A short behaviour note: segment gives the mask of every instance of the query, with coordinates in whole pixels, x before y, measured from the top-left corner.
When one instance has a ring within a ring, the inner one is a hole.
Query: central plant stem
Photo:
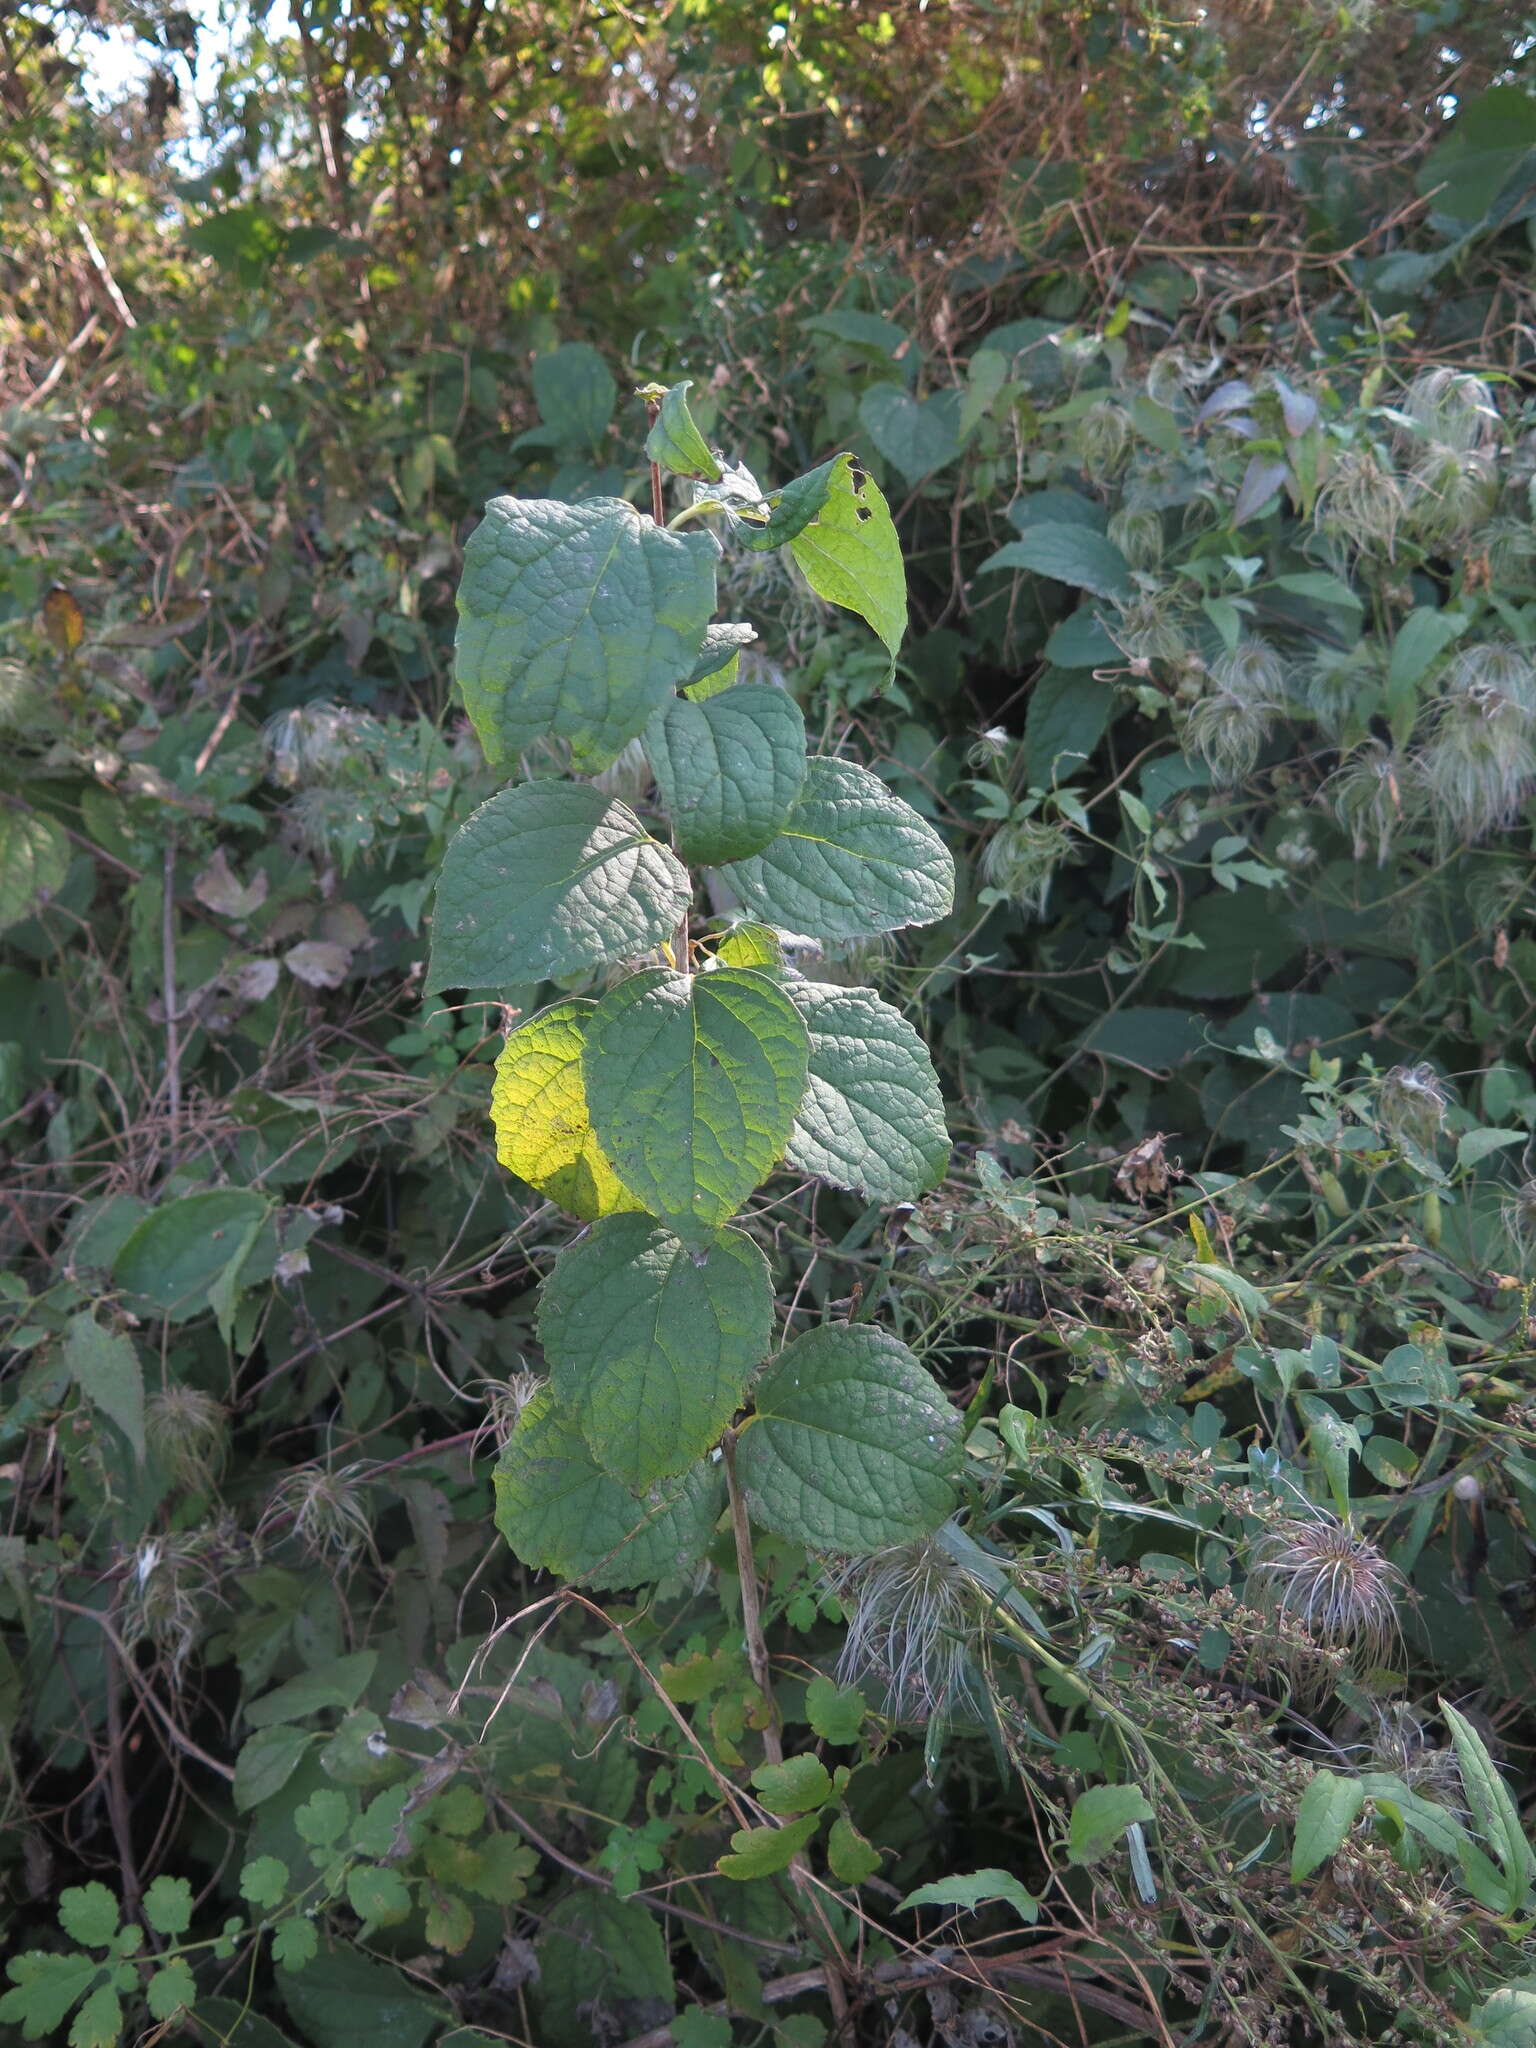
[[[763,1630],[749,1517],[735,1470],[736,1431],[728,1429],[721,1440],[741,1592],[743,1629],[751,1674],[763,1699],[767,1717],[763,1732],[764,1753],[770,1764],[783,1762],[783,1749],[773,1688],[770,1662]]]

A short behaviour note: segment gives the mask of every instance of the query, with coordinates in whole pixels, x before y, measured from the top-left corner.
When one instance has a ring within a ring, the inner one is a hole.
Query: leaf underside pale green
[[[721,469],[692,416],[686,397],[692,380],[685,380],[668,389],[660,404],[658,415],[647,436],[645,447],[647,459],[676,474],[699,478],[708,482],[719,481]]]
[[[591,1130],[580,1071],[587,1023],[596,1008],[595,1002],[572,998],[550,1006],[510,1033],[496,1063],[491,1109],[499,1163],[572,1214],[588,1221],[641,1206],[622,1184]]]
[[[937,832],[870,771],[846,761],[818,757],[808,762],[802,793],[782,833],[756,855],[721,866],[721,875],[751,915],[777,928],[814,939],[862,937],[935,921],[949,914],[954,899],[954,863]]]
[[[639,1499],[595,1462],[578,1424],[545,1389],[526,1406],[504,1450],[495,1475],[497,1528],[522,1561],[602,1589],[686,1580],[696,1568],[711,1537],[723,1503],[724,1477],[707,1463],[696,1464],[681,1479],[654,1487]]]
[[[916,1538],[937,1528],[953,1509],[960,1466],[962,1425],[935,1382],[901,1341],[872,1325],[826,1324],[810,1331],[780,1352],[755,1389],[756,1418],[742,1431],[736,1454],[738,1475],[754,1521],[780,1535],[824,1549],[858,1554]]]
[[[696,698],[703,699],[734,682],[741,649],[757,639],[756,629],[744,622],[714,622],[707,627],[699,655],[683,687]]]
[[[611,761],[694,666],[715,601],[716,541],[705,532],[668,533],[621,499],[598,498],[577,505],[502,497],[493,499],[466,546],[455,651],[457,680],[489,761],[494,765],[513,761],[537,740],[566,739],[576,768],[593,772]]]
[[[691,899],[690,879],[671,851],[652,839],[628,807],[588,786],[543,780],[508,788],[478,808],[450,842],[437,886],[426,988],[501,987],[569,974],[651,949],[672,933]]]
[[[951,1151],[941,1092],[927,1049],[913,1026],[872,991],[791,980],[785,988],[805,1018],[811,1039],[808,1085],[785,1156],[789,1164],[882,1203],[914,1201],[942,1178]]]
[[[633,976],[603,998],[588,1028],[582,1063],[587,1103],[596,1136],[626,1185],[650,1211],[691,1242],[709,1236],[735,1212],[781,1156],[806,1088],[809,1035],[797,1009],[774,980],[753,970],[733,968],[692,976],[657,970]]]
[[[740,684],[697,701],[676,696],[654,715],[646,729],[645,744],[681,857],[698,864],[714,864],[744,857],[766,848],[787,823],[806,776],[805,727],[800,709],[785,692],[765,683]]]
[[[751,1373],[769,1349],[774,1295],[766,1258],[742,1232],[726,1231],[699,1255],[648,1217],[620,1215],[598,1222],[587,1237],[562,1252],[542,1287],[538,1329],[556,1398],[579,1418],[589,1449],[605,1470],[634,1490],[683,1471],[715,1443],[741,1401]]]

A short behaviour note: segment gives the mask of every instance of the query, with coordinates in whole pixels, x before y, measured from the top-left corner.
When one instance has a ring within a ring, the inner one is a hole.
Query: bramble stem
[[[666,525],[661,466],[657,461],[650,461],[650,472],[653,520],[658,527]],[[648,426],[654,426],[661,410],[659,399],[646,396],[645,401]]]
[[[722,1441],[723,1452],[741,1592],[743,1629],[751,1674],[764,1700],[768,1717],[763,1733],[764,1753],[770,1764],[783,1762],[782,1744],[772,1686],[771,1669],[763,1630],[749,1519],[736,1477],[734,1454],[736,1437],[734,1431],[727,1431]]]

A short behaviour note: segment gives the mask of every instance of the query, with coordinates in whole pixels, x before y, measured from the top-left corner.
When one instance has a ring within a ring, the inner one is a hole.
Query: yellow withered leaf
[[[556,1003],[510,1033],[497,1060],[491,1106],[498,1162],[574,1215],[588,1222],[616,1213],[641,1210],[643,1205],[625,1188],[595,1139],[588,1118],[580,1061],[587,1022],[597,1005],[574,997]]]
[[[83,639],[85,622],[81,607],[73,595],[62,585],[54,585],[48,591],[43,602],[42,619],[44,630],[51,643],[59,653],[73,654]]]

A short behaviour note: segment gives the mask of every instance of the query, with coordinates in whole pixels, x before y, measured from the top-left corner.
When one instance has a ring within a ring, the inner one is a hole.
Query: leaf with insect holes
[[[538,1327],[556,1398],[578,1416],[590,1450],[605,1470],[634,1490],[684,1470],[713,1445],[742,1400],[750,1374],[769,1350],[774,1291],[764,1254],[742,1232],[725,1231],[697,1254],[646,1216],[624,1215],[598,1222],[585,1239],[561,1251],[541,1291]]]
[[[595,498],[576,505],[498,496],[466,543],[455,649],[456,675],[469,713],[491,765],[510,763],[538,740],[565,739],[577,770],[592,773],[608,764],[692,669],[714,606],[718,543],[706,532],[669,533],[621,499]]]
[[[741,1432],[736,1452],[738,1476],[754,1521],[779,1535],[825,1549],[864,1553],[930,1533],[952,1512],[960,1469],[962,1426],[937,1384],[900,1340],[873,1325],[826,1324],[812,1329],[779,1352],[753,1392],[756,1416]]]
[[[437,885],[427,988],[507,986],[571,974],[652,949],[671,935],[691,901],[690,878],[670,850],[655,841],[628,807],[588,786],[542,780],[506,789],[475,810],[449,844]]]
[[[951,1151],[939,1082],[924,1043],[910,1023],[872,991],[790,980],[784,986],[805,1019],[811,1039],[808,1084],[785,1155],[787,1163],[882,1203],[912,1202],[942,1179]]]
[[[596,1136],[626,1185],[651,1212],[692,1243],[704,1240],[729,1219],[780,1158],[805,1091],[808,1053],[807,1030],[795,1006],[772,979],[751,969],[723,969],[693,976],[658,970],[634,975],[604,997],[589,1025],[581,1060],[588,1107]]]
[[[781,834],[756,855],[722,866],[721,876],[752,916],[776,928],[819,940],[871,936],[944,918],[953,906],[955,874],[952,856],[935,830],[871,772],[848,761],[819,757],[808,762],[802,792]]]
[[[572,1214],[586,1221],[642,1207],[623,1185],[597,1141],[589,1120],[581,1069],[582,1047],[596,1003],[573,998],[554,1004],[511,1031],[496,1062],[490,1109],[499,1163]]]
[[[825,496],[811,518],[788,539],[789,552],[814,592],[826,601],[854,611],[866,620],[887,647],[893,670],[907,626],[906,585],[899,540],[885,498],[871,477],[858,467],[852,454],[841,454],[825,466]],[[781,495],[780,506],[795,488],[792,484]]]
[[[710,695],[701,702],[675,696],[655,714],[645,730],[645,744],[681,857],[696,864],[716,864],[760,852],[786,826],[806,773],[804,718],[788,694],[766,683],[746,683]]]
[[[526,1405],[504,1450],[495,1474],[497,1528],[521,1560],[598,1588],[677,1583],[693,1573],[711,1537],[723,1500],[723,1476],[709,1463],[695,1464],[682,1478],[656,1484],[639,1500],[596,1463],[576,1422],[545,1390]]]

